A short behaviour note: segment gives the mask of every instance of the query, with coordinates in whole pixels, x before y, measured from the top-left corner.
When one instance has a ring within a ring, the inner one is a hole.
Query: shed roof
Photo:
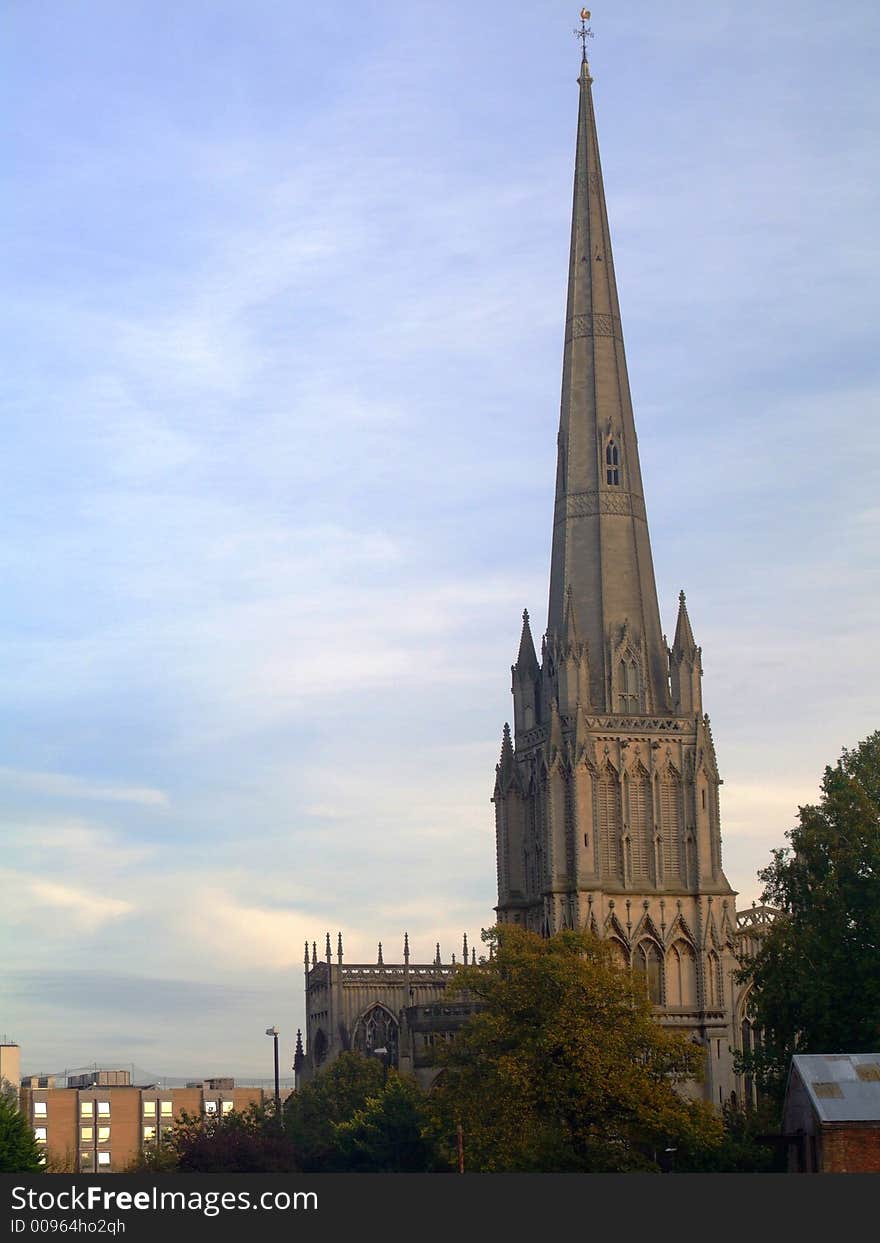
[[[793,1057],[791,1075],[796,1071],[805,1086],[812,1105],[820,1121],[829,1123],[851,1121],[880,1121],[880,1053],[864,1054],[798,1054]]]

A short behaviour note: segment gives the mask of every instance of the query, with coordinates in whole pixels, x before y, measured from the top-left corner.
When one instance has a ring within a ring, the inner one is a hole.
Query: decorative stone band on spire
[[[647,521],[644,499],[641,495],[615,488],[607,491],[593,490],[568,494],[557,500],[554,524],[556,525],[569,519],[595,516],[599,514],[614,514],[634,517],[643,521]]]
[[[565,343],[569,343],[575,339],[599,337],[608,337],[623,341],[621,322],[619,316],[608,314],[585,314],[573,316],[566,324]]]

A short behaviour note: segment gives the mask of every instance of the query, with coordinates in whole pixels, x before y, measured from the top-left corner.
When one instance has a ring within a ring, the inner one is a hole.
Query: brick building
[[[155,1085],[133,1085],[128,1070],[99,1070],[80,1075],[24,1077],[20,1091],[21,1110],[29,1120],[52,1170],[110,1173],[123,1171],[146,1147],[159,1143],[184,1112],[190,1115],[222,1115],[268,1099],[262,1088],[236,1086],[232,1078],[206,1079],[184,1087],[164,1088]]]
[[[831,1054],[825,1055],[795,1055],[790,1069],[783,1112],[782,1130],[788,1142],[788,1167],[790,1172],[841,1173],[880,1173],[880,1054]]]

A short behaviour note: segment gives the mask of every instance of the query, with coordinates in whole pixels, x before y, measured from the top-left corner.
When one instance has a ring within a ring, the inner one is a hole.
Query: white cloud
[[[96,884],[83,888],[9,870],[2,870],[0,874],[0,881],[7,896],[6,916],[11,922],[27,924],[43,936],[56,934],[62,941],[68,939],[72,930],[94,935],[106,925],[132,913],[135,909],[133,903],[101,891],[101,887]],[[57,926],[46,923],[54,918],[62,920]]]
[[[168,799],[164,792],[155,788],[96,781],[69,774],[33,771],[4,767],[0,767],[0,787],[24,793],[71,801],[124,803],[157,808],[168,807]]]

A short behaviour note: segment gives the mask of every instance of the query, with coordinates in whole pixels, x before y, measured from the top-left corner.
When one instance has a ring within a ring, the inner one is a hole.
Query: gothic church
[[[751,1098],[753,1088],[734,1074],[734,1051],[752,1040],[746,1000],[736,982],[737,957],[750,952],[773,912],[763,908],[736,915],[735,896],[722,870],[717,765],[709,721],[702,708],[701,663],[682,592],[672,648],[662,633],[627,372],[591,89],[592,80],[585,54],[579,76],[579,105],[548,619],[539,661],[526,612],[512,677],[514,736],[505,724],[494,790],[499,922],[515,922],[546,936],[564,928],[587,928],[610,941],[621,964],[640,975],[662,1022],[691,1036],[706,1049],[706,1078],[698,1091],[717,1106],[735,1093]],[[411,966],[406,944],[403,963],[367,965],[343,966],[341,938],[334,966],[327,937],[325,962],[306,954],[307,1052],[297,1045],[297,1081],[304,1081],[346,1047],[394,1049],[393,1060],[430,1082],[433,1041],[450,1037],[468,1009],[443,1000],[454,971],[439,962]]]

